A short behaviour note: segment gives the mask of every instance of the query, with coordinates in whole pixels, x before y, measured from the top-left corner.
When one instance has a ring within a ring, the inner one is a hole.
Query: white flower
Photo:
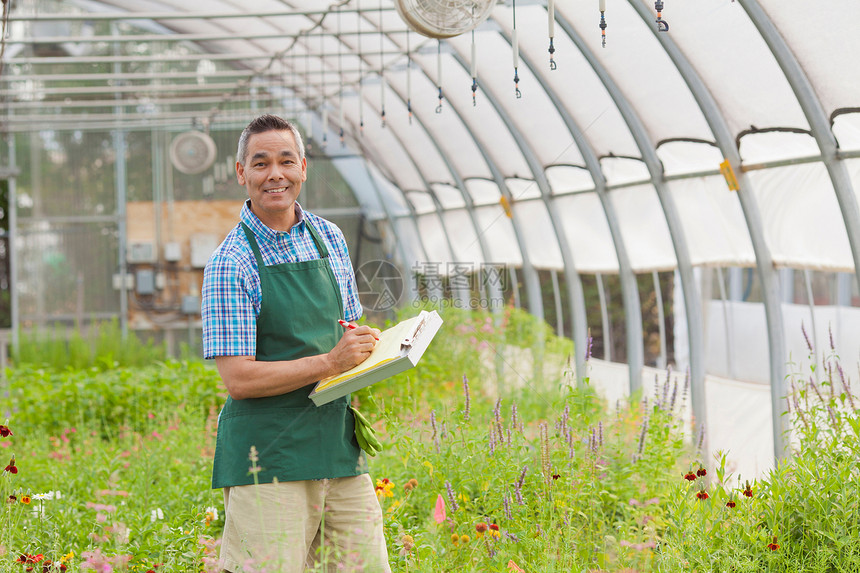
[[[163,512],[162,512],[161,508],[157,508],[151,511],[151,522],[154,522],[153,523],[158,520],[163,520],[164,518]]]
[[[205,515],[207,520],[212,521],[218,521],[218,511],[216,507],[210,507],[205,508]]]
[[[62,496],[60,491],[52,491],[45,493],[33,494],[31,499],[40,501],[57,499],[61,499]]]

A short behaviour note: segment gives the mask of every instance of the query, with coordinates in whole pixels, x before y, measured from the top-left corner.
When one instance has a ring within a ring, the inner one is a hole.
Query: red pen
[[[347,328],[351,330],[357,328],[357,325],[348,322],[342,319],[339,319],[338,322],[342,327]],[[380,340],[378,338],[374,337],[376,341]]]

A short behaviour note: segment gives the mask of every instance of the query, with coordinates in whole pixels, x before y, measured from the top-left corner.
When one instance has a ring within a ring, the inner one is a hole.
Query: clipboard
[[[366,360],[344,373],[321,380],[316,384],[309,396],[316,406],[320,406],[357,390],[393,376],[416,366],[432,340],[440,329],[443,322],[437,311],[422,311],[416,316],[403,321],[381,333],[377,345]]]

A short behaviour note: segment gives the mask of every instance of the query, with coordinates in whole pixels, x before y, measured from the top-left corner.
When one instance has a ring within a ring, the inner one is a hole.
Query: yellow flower
[[[23,495],[21,498],[21,503],[26,504],[30,504],[31,500],[31,497],[28,495]]]
[[[70,551],[69,553],[62,557],[60,561],[61,563],[65,563],[71,560],[75,555],[73,551]]]
[[[460,537],[460,541],[464,544],[465,544],[469,543],[470,539],[471,538],[467,535],[463,535]]]
[[[460,539],[459,535],[455,533],[451,535],[451,540],[453,544],[457,545]]]
[[[393,497],[393,493],[394,483],[385,478],[381,480],[377,479],[375,489],[377,497],[380,499],[384,497]]]

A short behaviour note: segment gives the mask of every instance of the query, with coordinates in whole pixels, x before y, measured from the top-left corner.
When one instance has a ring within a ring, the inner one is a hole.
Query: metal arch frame
[[[706,413],[704,401],[704,354],[702,310],[696,285],[686,241],[674,201],[667,189],[662,166],[645,128],[637,113],[612,78],[608,71],[597,59],[591,50],[560,11],[556,9],[556,20],[572,40],[606,89],[622,116],[643,156],[643,160],[651,176],[651,183],[658,195],[674,247],[680,277],[688,323],[688,337],[690,349],[690,368],[693,409],[697,426],[706,427]]]
[[[456,260],[454,248],[443,215],[445,210],[441,205],[435,193],[411,154],[407,154],[413,166],[426,187],[433,201],[438,216],[442,225],[444,234],[452,260]],[[447,155],[443,153],[435,139],[431,137],[423,122],[413,113],[420,126],[433,144],[458,186],[468,208],[470,204],[470,198],[465,188],[462,184],[462,179],[447,159]],[[484,260],[487,261],[487,255],[486,245],[481,236],[474,218],[474,213],[469,209],[469,215],[475,229]],[[404,195],[404,199],[410,207],[411,217],[417,233],[418,229],[417,216],[411,206],[411,201]],[[388,87],[405,106],[406,101],[402,96],[391,84],[387,83]],[[393,136],[405,150],[406,146],[402,144],[403,140],[395,129],[390,128]],[[376,112],[372,100],[366,97],[365,102]],[[340,34],[333,33],[332,37],[341,42]],[[424,251],[425,260],[429,259],[422,240],[422,247]],[[462,294],[458,289],[457,297],[462,301]],[[363,97],[361,90],[358,97]],[[377,112],[377,118],[382,116]],[[418,235],[420,240],[420,232]]]
[[[542,319],[544,318],[543,306],[539,280],[536,270],[530,261],[521,229],[522,225],[516,212],[512,195],[508,187],[503,174],[482,142],[477,138],[473,137],[473,141],[484,159],[503,197],[509,202],[511,211],[511,220],[517,242],[520,249],[523,263],[523,271],[525,278],[529,309],[530,313]],[[449,106],[468,132],[472,131],[455,104],[448,99]],[[432,78],[423,65],[419,60],[413,60],[416,65],[429,80],[433,82]],[[413,114],[417,115],[417,110],[413,110]]]
[[[452,261],[457,260],[451,238],[444,220],[443,214],[444,210],[430,184],[415,161],[412,155],[407,153],[410,162],[426,188],[433,202],[436,214],[440,221],[447,248]],[[403,144],[403,140],[395,129],[389,129],[392,136],[401,147],[406,148]],[[418,231],[418,216],[413,209],[411,209],[413,221]],[[365,100],[368,105],[376,114],[378,119],[382,117],[373,106],[371,100]],[[452,290],[452,293],[458,301],[462,302],[462,294],[458,289],[456,293]],[[363,150],[367,147],[362,143],[363,139],[362,134],[357,142]],[[403,191],[405,201],[411,205],[411,202]],[[427,256],[427,251],[425,245],[425,259],[429,260]],[[379,153],[373,153],[373,155],[378,157]],[[421,238],[420,232],[418,232],[419,238]]]
[[[532,150],[526,143],[525,138],[509,114],[500,104],[495,94],[484,86],[481,91],[507,128],[531,170],[540,191],[541,199],[550,218],[565,268],[566,278],[565,282],[570,300],[571,323],[573,335],[577,378],[581,380],[585,375],[586,368],[587,330],[587,323],[583,289],[580,276],[577,270],[563,226],[555,209],[553,210],[551,190],[542,165]],[[469,68],[468,62],[454,49],[453,54],[455,60],[468,72]],[[501,31],[500,35],[510,44],[510,37]],[[546,319],[541,314],[540,319]]]
[[[456,187],[462,194],[469,218],[472,223],[482,256],[485,263],[489,263],[490,260],[488,256],[489,250],[482,232],[480,232],[474,212],[474,202],[465,185],[465,181],[459,172],[450,161],[447,154],[442,149],[436,139],[432,137],[424,122],[413,110],[413,117],[420,127],[427,135],[433,146],[448,169],[455,182]],[[406,100],[400,92],[389,82],[386,86],[405,106]],[[501,298],[501,293],[498,289],[498,285],[491,284],[491,298]]]
[[[409,159],[425,186],[433,202],[436,213],[439,218],[443,231],[452,262],[457,259],[453,245],[443,214],[445,210],[439,201],[429,182],[424,175],[421,169],[414,160],[411,154],[407,153]],[[446,157],[439,148],[434,138],[430,137],[429,133],[423,123],[419,119],[419,124],[432,142],[433,140],[434,147],[440,155],[456,181],[460,179],[454,172]],[[392,135],[401,146],[406,150],[403,140],[395,129],[390,128]],[[468,302],[463,300],[463,294],[460,289],[457,289],[455,294],[452,290],[452,293],[460,303]],[[406,102],[399,92],[392,87],[389,82],[388,87],[405,105]],[[377,113],[377,117],[382,118],[381,114],[377,111],[371,99],[365,97],[365,100],[371,108]],[[413,209],[413,223],[418,231],[418,222]],[[486,261],[486,253],[483,242],[481,242],[482,255]],[[337,38],[338,42],[343,42],[339,34],[333,34],[332,37]],[[466,200],[466,192],[464,188],[459,189]],[[363,91],[359,90],[359,97],[363,97]],[[404,199],[411,204],[411,203],[404,193]],[[472,218],[473,223],[477,234],[477,226]],[[365,15],[363,17],[365,21],[370,22]],[[428,259],[425,246],[425,260]],[[362,56],[362,60],[367,61],[366,57]],[[361,11],[358,17],[362,17]],[[380,78],[385,80],[380,74]]]
[[[830,127],[829,120],[820,101],[803,69],[774,24],[761,7],[758,0],[739,0],[739,2],[763,38],[784,74],[808,121],[813,135],[822,153],[822,161],[826,167],[834,188],[845,226],[854,261],[855,275],[860,283],[860,212],[849,173],[843,161],[839,160],[837,143]]]
[[[631,393],[641,384],[641,377],[644,364],[644,348],[641,306],[636,278],[631,266],[615,209],[608,199],[605,179],[596,153],[582,130],[573,118],[554,89],[544,81],[545,71],[538,72],[538,67],[531,62],[530,57],[521,51],[520,60],[529,68],[552,102],[574,140],[585,162],[585,166],[571,166],[589,171],[594,183],[594,189],[601,203],[615,248],[619,267],[619,276],[622,289],[622,301],[625,311],[625,321],[629,378],[629,389]],[[587,319],[583,302],[583,317]],[[565,195],[553,195],[554,199]],[[503,35],[510,42],[507,35]]]
[[[785,433],[789,430],[789,420],[782,415],[785,384],[786,345],[780,296],[780,282],[765,237],[763,225],[757,202],[751,191],[752,185],[749,178],[741,169],[741,158],[727,122],[710,91],[669,34],[658,32],[652,24],[653,16],[645,6],[635,0],[628,0],[632,7],[636,10],[667,53],[690,90],[710,127],[719,148],[734,170],[739,185],[738,196],[749,232],[757,263],[757,268],[763,288],[763,296],[768,334],[773,439],[775,459],[779,460],[785,457],[787,442]]]
[[[401,216],[394,216],[390,213],[385,205],[384,199],[379,192],[374,180],[374,185],[377,196],[386,213],[387,218],[392,222],[396,219],[401,219],[408,218],[414,227],[423,256],[425,260],[429,260],[426,247],[422,237],[418,229],[417,216],[411,201],[406,197],[402,190],[400,191],[404,196],[404,200],[408,208],[409,214]],[[375,158],[378,165],[386,164],[379,158],[379,154],[373,149],[360,143],[353,135],[352,139],[357,143],[358,148]],[[345,120],[354,133],[354,126],[347,120]],[[396,226],[392,225],[395,235],[397,235]],[[404,249],[404,264],[407,262]],[[372,175],[368,171],[368,176],[373,179]],[[337,125],[335,120],[332,125]],[[348,126],[341,126],[340,127],[345,128]]]

